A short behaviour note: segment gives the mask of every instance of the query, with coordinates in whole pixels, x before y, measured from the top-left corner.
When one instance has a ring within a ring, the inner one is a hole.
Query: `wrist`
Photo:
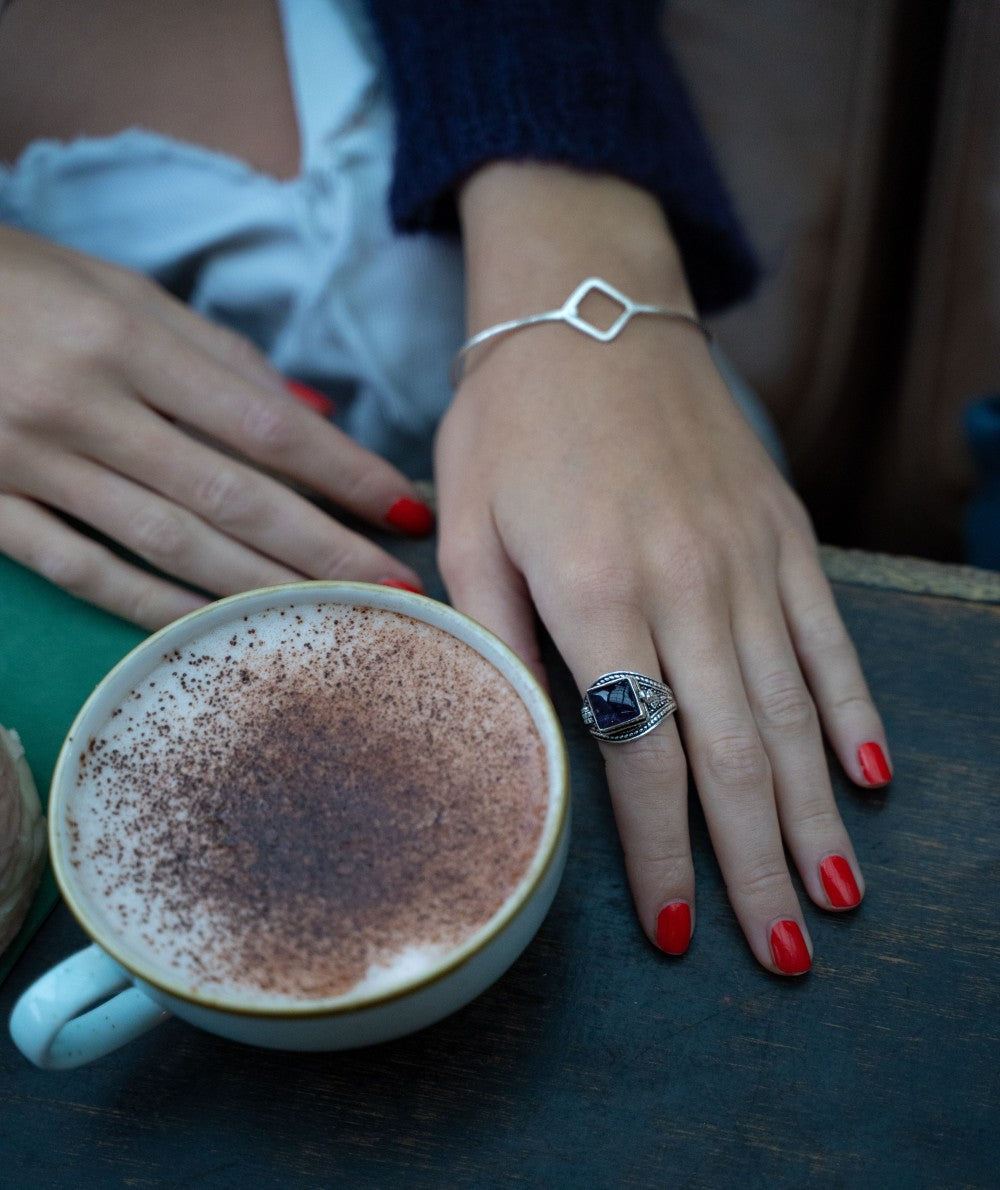
[[[611,175],[587,174],[559,165],[502,162],[487,165],[469,178],[460,191],[459,200],[468,285],[468,318],[470,332],[492,323],[561,305],[571,291],[587,276],[598,275],[637,301],[665,305],[694,315],[695,309],[678,251],[659,203],[642,189]]]

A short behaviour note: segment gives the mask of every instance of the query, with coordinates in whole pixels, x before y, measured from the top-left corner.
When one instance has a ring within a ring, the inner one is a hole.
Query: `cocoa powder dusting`
[[[537,731],[512,687],[488,662],[443,632],[396,614],[331,606],[294,617],[277,608],[254,621],[261,629],[227,626],[217,655],[198,646],[165,659],[137,702],[128,697],[81,755],[71,848],[73,863],[96,873],[90,895],[103,900],[103,916],[190,982],[215,995],[234,989],[265,997],[324,998],[347,993],[376,965],[386,965],[409,947],[453,947],[489,920],[513,890],[536,850],[547,806],[544,752]]]

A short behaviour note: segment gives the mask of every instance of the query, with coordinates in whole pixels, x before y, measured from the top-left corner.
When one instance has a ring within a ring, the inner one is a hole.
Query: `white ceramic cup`
[[[443,603],[404,591],[362,583],[306,582],[242,593],[201,608],[145,639],[104,678],[82,708],[65,741],[54,772],[48,810],[51,859],[65,901],[93,942],[40,977],[19,999],[9,1024],[14,1042],[31,1061],[45,1069],[66,1069],[85,1064],[126,1044],[173,1014],[210,1032],[253,1045],[293,1050],[335,1050],[377,1043],[411,1033],[463,1007],[504,973],[529,943],[550,907],[565,865],[569,828],[568,765],[562,731],[546,693],[514,653],[482,626]],[[542,741],[548,785],[547,811],[536,852],[514,891],[484,927],[403,985],[386,991],[260,1008],[249,1004],[224,1004],[174,983],[156,966],[140,962],[82,897],[69,852],[65,809],[81,747],[170,650],[182,649],[215,627],[254,614],[283,600],[370,607],[402,614],[445,631],[487,659],[509,682],[527,708]]]

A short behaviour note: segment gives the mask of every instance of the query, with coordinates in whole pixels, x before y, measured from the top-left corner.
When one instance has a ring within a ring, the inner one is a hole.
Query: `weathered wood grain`
[[[925,594],[991,604],[1000,603],[1000,572],[915,558],[822,546],[820,553],[827,576],[833,581],[915,594]]]

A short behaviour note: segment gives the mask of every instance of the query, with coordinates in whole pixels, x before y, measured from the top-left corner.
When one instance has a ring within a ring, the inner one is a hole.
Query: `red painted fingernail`
[[[658,947],[667,954],[676,955],[684,954],[688,948],[691,938],[691,907],[685,902],[679,901],[666,905],[660,912],[657,919],[656,939]]]
[[[877,742],[867,742],[858,749],[858,758],[865,781],[872,786],[884,786],[890,782],[892,774],[882,749]]]
[[[403,532],[417,536],[422,536],[430,533],[434,526],[434,514],[427,504],[405,497],[396,501],[387,512],[385,519],[393,527]]]
[[[299,381],[293,380],[285,380],[287,390],[302,403],[311,407],[327,418],[334,413],[336,408],[335,402],[324,394]]]
[[[820,863],[820,872],[823,885],[831,905],[835,908],[853,908],[861,902],[861,895],[849,863],[842,855],[830,855]]]
[[[419,594],[425,593],[423,588],[395,578],[385,578],[380,581],[380,585],[404,590]]]
[[[797,922],[788,918],[777,922],[772,926],[770,934],[770,947],[773,959],[776,965],[784,974],[793,975],[803,974],[811,968],[811,958],[801,930]]]

